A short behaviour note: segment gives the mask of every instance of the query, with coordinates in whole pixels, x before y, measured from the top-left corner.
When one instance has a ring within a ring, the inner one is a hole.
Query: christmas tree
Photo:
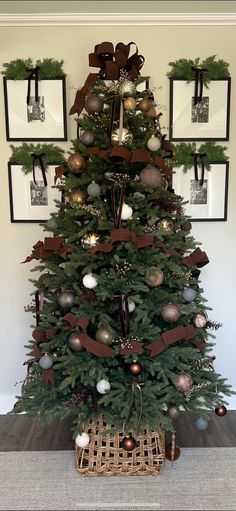
[[[33,271],[40,272],[39,278],[31,280],[35,287],[35,303],[28,310],[36,312],[36,323],[29,346],[28,373],[14,411],[36,416],[42,423],[48,423],[56,417],[76,416],[72,432],[79,447],[89,444],[89,435],[84,434],[85,424],[92,418],[95,422],[100,417],[116,431],[123,431],[122,447],[127,450],[135,448],[137,435],[147,426],[152,432],[160,428],[174,432],[174,420],[181,408],[192,412],[203,420],[213,408],[219,416],[226,414],[224,395],[230,395],[230,387],[222,377],[214,371],[212,352],[215,337],[208,331],[220,326],[207,317],[208,308],[200,283],[200,269],[209,262],[206,253],[199,248],[191,234],[191,221],[184,215],[184,200],[173,192],[171,176],[175,149],[161,129],[161,112],[156,111],[154,95],[147,85],[147,78],[139,76],[144,59],[137,51],[129,57],[131,45],[118,44],[115,49],[111,43],[101,43],[89,57],[89,65],[100,67],[100,71],[89,75],[83,88],[77,92],[71,114],[77,113],[78,133],[66,165],[57,166],[55,181],[62,193],[62,200],[44,228],[47,232],[44,240],[36,243],[26,261],[39,260]]]

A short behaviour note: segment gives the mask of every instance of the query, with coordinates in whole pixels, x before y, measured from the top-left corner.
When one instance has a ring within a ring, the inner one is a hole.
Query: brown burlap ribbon
[[[22,263],[29,262],[34,259],[41,260],[45,259],[51,256],[55,253],[59,253],[57,254],[64,259],[66,259],[68,253],[72,253],[72,250],[64,245],[64,240],[57,237],[45,237],[44,242],[39,241],[33,246],[33,250],[31,256],[27,256],[27,258]]]
[[[126,71],[130,80],[134,81],[137,78],[145,60],[143,56],[138,54],[138,50],[137,45],[133,42],[131,42],[126,45],[120,42],[115,46],[115,51],[112,42],[103,42],[95,46],[93,53],[89,54],[89,67],[97,67],[101,70],[97,73],[90,73],[87,78],[83,87],[77,91],[73,105],[70,110],[70,115],[77,113],[79,116],[85,106],[85,99],[95,83],[98,75],[103,79],[112,80],[119,80],[121,70]],[[135,45],[135,52],[129,57],[130,51],[132,45]]]
[[[178,326],[165,332],[155,341],[151,343],[148,347],[149,354],[151,358],[159,354],[164,351],[170,346],[179,341],[188,341],[195,345],[200,351],[204,351],[204,342],[199,339],[195,339],[197,333],[191,325],[186,327],[182,326]]]
[[[67,172],[68,171],[68,167],[66,163],[64,163],[56,167],[55,168],[54,184],[56,184],[57,180],[63,176],[63,174]]]
[[[55,382],[55,372],[52,366],[51,368],[47,369],[41,369],[43,379],[45,384],[51,383],[52,384],[56,383]],[[42,354],[38,346],[37,347],[36,343],[33,349],[33,353],[36,361],[38,362],[42,355]]]
[[[190,255],[182,258],[182,262],[187,266],[189,267],[196,266],[199,268],[204,266],[209,263],[209,260],[207,255],[205,251],[204,253],[199,247],[193,251]]]

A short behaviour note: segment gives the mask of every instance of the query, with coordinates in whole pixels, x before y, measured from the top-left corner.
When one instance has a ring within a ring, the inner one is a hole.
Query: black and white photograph
[[[46,172],[47,186],[45,186],[42,177],[42,172],[40,167],[35,167],[35,179],[34,181],[32,173],[24,174],[21,165],[15,164],[9,162],[8,165],[9,189],[10,213],[10,218],[12,223],[17,222],[23,222],[40,223],[48,220],[52,212],[56,211],[56,201],[62,201],[62,195],[61,191],[54,187],[55,167],[58,165],[48,165]]]
[[[207,86],[203,84],[203,92],[202,99],[196,104],[194,104],[194,94],[195,82],[186,80],[181,78],[170,78],[170,104],[169,121],[170,129],[169,138],[173,141],[186,141],[190,140],[195,141],[209,140],[216,141],[225,141],[229,140],[230,115],[230,101],[231,77],[220,79],[212,79]]]
[[[173,169],[172,186],[176,194],[181,196],[188,203],[184,204],[184,212],[186,215],[191,217],[191,221],[227,221],[228,185],[229,163],[228,161],[212,161],[210,165],[210,170],[205,170],[203,184],[201,185],[200,181],[195,179],[195,175],[194,166],[185,172],[184,173],[183,166],[178,168],[176,167]]]
[[[34,84],[32,84],[28,104],[27,103],[27,96],[28,80],[15,80],[4,77],[4,93],[5,111],[6,141],[32,141],[36,140],[41,141],[63,141],[67,140],[66,96],[65,77],[52,79],[43,79],[38,81],[39,94],[37,102],[34,93]]]

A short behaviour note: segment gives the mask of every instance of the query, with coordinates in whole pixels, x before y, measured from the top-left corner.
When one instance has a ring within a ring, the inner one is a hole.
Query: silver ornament
[[[118,95],[121,97],[132,97],[136,95],[136,88],[134,84],[131,80],[126,79],[122,81],[118,88]]]
[[[128,129],[124,128],[122,130],[120,144],[122,145],[127,143],[131,143],[133,139],[133,135],[132,134]],[[111,136],[111,142],[113,146],[119,144],[119,128],[114,130]]]
[[[71,308],[74,304],[74,292],[70,290],[64,290],[58,297],[58,303],[60,306],[62,308],[66,310]]]
[[[194,289],[190,287],[186,287],[182,292],[182,296],[185,301],[189,302],[194,301],[197,295],[197,291]]]
[[[53,360],[52,357],[47,354],[46,354],[42,356],[41,356],[38,362],[39,366],[43,369],[47,369],[51,368],[53,364]]]
[[[205,419],[201,417],[200,417],[196,419],[195,424],[197,428],[197,429],[202,430],[203,430],[207,429],[208,425],[208,420]]]
[[[72,332],[74,333],[70,334],[68,341],[69,347],[75,352],[80,352],[83,348],[83,347],[80,340],[79,333],[77,332]]]
[[[47,222],[47,227],[51,230],[53,230],[57,228],[58,227],[57,223],[54,218],[50,218]]]
[[[92,196],[93,197],[97,197],[99,196],[101,192],[101,188],[97,183],[93,182],[88,185],[87,190],[88,195]]]
[[[79,139],[80,138],[81,143],[85,145],[86,146],[92,146],[92,145],[94,141],[95,137],[93,133],[89,131],[85,131],[80,135]]]

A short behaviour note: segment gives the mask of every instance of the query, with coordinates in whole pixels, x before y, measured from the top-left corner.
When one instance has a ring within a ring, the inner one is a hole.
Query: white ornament
[[[147,145],[148,149],[151,151],[155,151],[159,150],[161,146],[161,142],[159,138],[155,136],[153,136],[148,140]]]
[[[98,282],[92,273],[88,273],[90,274],[86,274],[83,278],[83,284],[86,288],[91,289],[95,288],[96,287]]]
[[[86,447],[89,443],[90,442],[90,438],[88,434],[85,432],[84,431],[81,435],[79,434],[76,436],[75,441],[76,445],[81,448],[82,448]]]
[[[134,302],[132,300],[128,300],[128,309],[130,313],[134,311],[136,306]],[[123,303],[123,310],[125,310],[125,303]]]
[[[101,188],[97,183],[93,182],[92,183],[88,185],[87,190],[88,194],[93,197],[97,197],[99,196],[101,192]]]
[[[105,394],[106,392],[110,390],[110,384],[108,380],[104,379],[103,379],[98,382],[96,387],[98,392],[101,394]]]
[[[131,218],[133,214],[133,211],[131,207],[124,203],[122,207],[121,215],[121,219],[123,220],[127,220]]]

